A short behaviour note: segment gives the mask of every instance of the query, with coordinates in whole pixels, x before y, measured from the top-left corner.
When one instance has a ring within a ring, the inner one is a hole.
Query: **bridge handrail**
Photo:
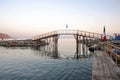
[[[118,50],[120,50],[120,47],[118,47],[114,45],[110,44],[105,44],[108,46],[114,48]]]
[[[120,55],[117,54],[117,52],[115,52],[112,50],[113,48],[119,50],[120,50],[120,48],[115,46],[111,44],[105,44],[106,52],[109,53],[110,57],[112,58],[113,55],[115,58],[115,63],[118,64],[118,60],[120,60]]]
[[[57,32],[56,31],[53,31],[46,33],[39,35],[38,35],[34,37],[33,36],[33,40],[39,39],[43,37],[47,37],[48,36],[57,34]]]
[[[60,35],[60,34],[63,34],[64,35],[64,34],[78,34],[78,35],[83,35],[83,36],[91,36],[92,35],[94,38],[95,36],[99,38],[100,37],[100,38],[103,36],[103,34],[93,33],[94,32],[82,31],[82,30],[55,30],[55,31],[53,31],[33,37],[33,40],[41,39],[41,38],[44,38],[49,36],[52,36],[52,35]],[[98,36],[100,36],[98,37]],[[108,36],[108,35],[107,35]]]

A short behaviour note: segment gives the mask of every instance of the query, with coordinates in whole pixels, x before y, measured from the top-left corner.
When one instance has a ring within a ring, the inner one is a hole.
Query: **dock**
[[[120,67],[118,67],[116,63],[109,57],[108,53],[107,53],[104,51],[96,51],[94,55],[93,62],[92,78],[92,80],[120,80]]]

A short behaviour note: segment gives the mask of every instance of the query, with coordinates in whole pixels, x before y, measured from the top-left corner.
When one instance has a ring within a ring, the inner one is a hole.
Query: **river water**
[[[53,53],[48,53],[43,50],[46,46],[43,46],[39,48],[21,47],[0,47],[0,80],[91,80],[92,74],[92,63],[93,61],[92,56],[91,56],[87,58],[82,58],[76,59],[74,56],[76,51],[76,47],[75,40],[73,39],[66,39],[61,38],[58,42],[58,52],[57,56],[59,56],[59,57],[53,56],[48,55]],[[53,57],[57,57],[55,58]]]

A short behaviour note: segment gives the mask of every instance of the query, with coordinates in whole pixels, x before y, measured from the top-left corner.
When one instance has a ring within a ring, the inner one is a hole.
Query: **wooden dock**
[[[92,80],[120,80],[120,69],[115,63],[109,56],[105,51],[96,51],[94,57],[93,65],[92,76]]]

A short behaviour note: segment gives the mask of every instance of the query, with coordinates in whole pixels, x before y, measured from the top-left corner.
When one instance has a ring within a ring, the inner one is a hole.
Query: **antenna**
[[[66,29],[68,29],[68,24],[66,24]]]

